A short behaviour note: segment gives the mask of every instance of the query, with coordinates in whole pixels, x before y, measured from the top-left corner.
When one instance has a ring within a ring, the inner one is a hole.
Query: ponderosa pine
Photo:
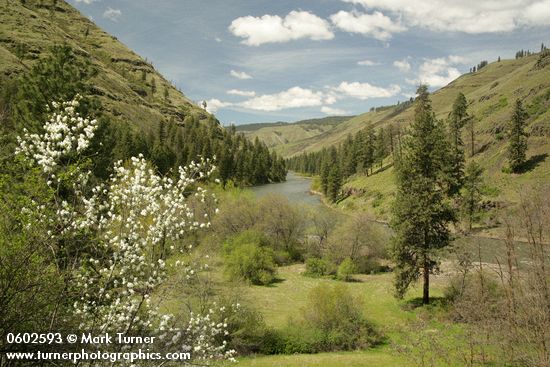
[[[402,297],[412,283],[423,277],[423,304],[429,303],[430,275],[436,267],[439,251],[450,244],[450,236],[448,225],[454,218],[454,214],[446,199],[446,188],[444,168],[447,152],[443,129],[440,123],[436,120],[426,86],[419,86],[417,93],[415,115],[410,130],[410,135],[404,139],[401,158],[397,171],[397,193],[393,208],[392,226],[395,231],[393,247],[393,257],[396,265],[395,274],[396,296]]]

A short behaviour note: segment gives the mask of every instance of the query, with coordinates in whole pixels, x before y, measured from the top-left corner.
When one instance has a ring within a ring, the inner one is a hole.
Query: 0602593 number
[[[8,333],[6,336],[6,340],[8,344],[63,344],[63,339],[60,333]]]

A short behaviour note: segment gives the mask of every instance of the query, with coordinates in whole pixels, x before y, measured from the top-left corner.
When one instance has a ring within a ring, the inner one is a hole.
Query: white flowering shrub
[[[18,137],[18,147],[15,152],[22,154],[42,168],[45,173],[53,174],[54,170],[62,160],[70,155],[81,153],[88,148],[98,126],[97,120],[82,117],[76,110],[79,105],[80,97],[77,95],[72,101],[59,103],[54,101],[52,104],[55,109],[51,115],[49,120],[44,123],[43,128],[43,134],[29,133],[25,128],[23,137]]]
[[[167,278],[167,259],[174,253],[189,251],[184,245],[183,239],[189,231],[210,227],[210,213],[195,203],[204,203],[209,194],[198,185],[210,176],[215,168],[208,159],[179,168],[176,178],[160,177],[142,155],[131,158],[127,163],[117,162],[109,181],[99,186],[82,190],[90,173],[74,163],[79,161],[79,155],[87,149],[97,127],[96,121],[81,117],[75,111],[79,98],[69,102],[54,105],[59,108],[45,124],[43,134],[25,134],[20,138],[17,152],[23,155],[32,163],[40,167],[47,177],[49,185],[57,179],[56,173],[67,171],[66,166],[71,165],[73,185],[70,202],[61,198],[55,201],[57,217],[45,219],[58,223],[59,233],[48,233],[66,238],[86,234],[86,255],[78,259],[79,266],[73,284],[73,294],[77,295],[72,309],[75,319],[81,329],[94,333],[107,332],[131,334],[136,332],[156,334],[163,343],[180,351],[190,351],[193,358],[205,362],[214,359],[232,359],[234,351],[227,350],[223,336],[227,334],[226,323],[215,315],[223,313],[214,306],[203,315],[190,313],[187,322],[177,322],[173,316],[160,311],[155,292]]]

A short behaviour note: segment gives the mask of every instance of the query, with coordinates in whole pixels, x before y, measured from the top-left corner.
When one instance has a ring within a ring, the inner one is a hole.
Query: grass
[[[249,357],[240,359],[238,365],[244,367],[345,367],[361,367],[370,366],[375,367],[379,366],[390,367],[402,367],[407,365],[405,360],[401,356],[393,355],[386,346],[367,351],[345,352],[323,353],[308,355],[290,355]]]
[[[312,278],[301,275],[305,270],[303,263],[279,268],[279,281],[267,287],[259,286],[252,286],[242,289],[246,294],[246,300],[260,311],[263,315],[267,324],[275,328],[283,328],[290,320],[299,318],[302,310],[306,305],[309,292],[315,287],[321,284],[330,284],[342,283],[335,280],[324,278]],[[398,338],[407,324],[415,320],[417,314],[422,309],[408,310],[408,306],[417,301],[421,294],[421,290],[414,287],[403,301],[396,300],[393,296],[393,275],[389,273],[371,275],[354,275],[355,281],[347,284],[351,291],[362,300],[365,316],[377,326],[389,339]],[[407,366],[402,356],[396,354],[388,343],[378,347],[363,351],[328,353],[323,353],[311,355],[298,355],[258,356],[241,358],[239,366],[317,366],[321,367],[342,366]],[[432,297],[441,297],[446,282],[446,277],[434,277],[432,284]]]

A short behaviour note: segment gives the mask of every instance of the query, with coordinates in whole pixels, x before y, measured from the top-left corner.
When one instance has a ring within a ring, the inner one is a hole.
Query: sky
[[[262,0],[67,0],[106,31],[148,60],[169,80],[195,102],[207,101],[208,108],[224,125],[297,120],[334,115],[354,115],[366,112],[372,107],[392,104],[411,98],[420,83],[428,84],[431,90],[441,88],[483,60],[494,61],[499,57],[512,58],[519,49],[540,50],[541,41],[550,46],[550,0]]]

